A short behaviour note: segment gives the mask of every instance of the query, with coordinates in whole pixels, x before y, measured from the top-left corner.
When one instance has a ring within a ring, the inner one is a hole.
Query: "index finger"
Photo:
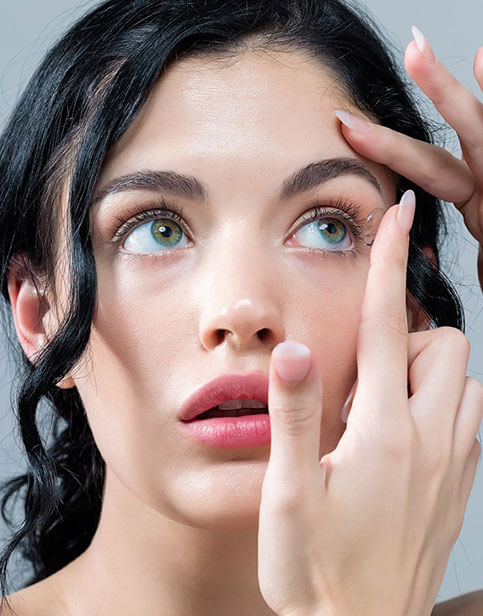
[[[386,422],[389,417],[405,407],[407,399],[408,365],[408,330],[406,306],[406,274],[409,239],[409,230],[413,222],[415,207],[415,193],[409,189],[402,197],[400,204],[389,208],[380,224],[370,255],[370,265],[362,304],[357,346],[358,385],[357,398],[365,403],[361,405],[353,405],[351,412],[351,423],[357,422],[359,412],[361,422],[368,424],[368,407],[375,423],[380,419]],[[398,222],[400,211],[403,218],[403,229]]]
[[[457,80],[454,76],[435,56],[428,42],[424,36],[417,28],[413,27],[413,33],[416,39],[408,44],[405,54],[405,61],[406,71],[419,87],[431,100],[441,115],[454,129],[460,139],[462,147],[466,148],[465,159],[470,167],[481,172],[483,168],[481,161],[481,146],[483,142],[483,105],[471,91]],[[478,55],[475,59],[475,69],[477,64]]]

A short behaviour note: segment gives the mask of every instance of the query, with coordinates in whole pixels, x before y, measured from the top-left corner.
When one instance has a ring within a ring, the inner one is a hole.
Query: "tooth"
[[[243,402],[243,406],[247,408],[265,408],[267,405],[263,402],[262,401],[253,399],[254,400],[244,400]]]
[[[217,406],[221,410],[228,410],[246,408],[265,408],[266,404],[261,401],[252,399],[253,400],[229,400]]]
[[[242,401],[240,400],[229,400],[217,406],[221,410],[229,410],[238,409],[242,408]]]

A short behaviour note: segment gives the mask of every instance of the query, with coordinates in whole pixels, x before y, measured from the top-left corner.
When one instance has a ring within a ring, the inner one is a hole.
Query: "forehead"
[[[271,183],[278,187],[280,175],[285,176],[305,162],[336,157],[350,157],[362,161],[380,181],[383,190],[392,192],[394,180],[392,173],[383,166],[363,159],[351,149],[341,134],[334,110],[338,108],[355,110],[339,78],[320,62],[299,51],[257,51],[244,52],[226,59],[190,58],[174,62],[161,75],[140,112],[123,136],[111,149],[104,165],[98,185],[100,190],[119,176],[147,169],[173,168],[205,177],[208,185],[229,185],[238,190],[243,186],[270,189]]]

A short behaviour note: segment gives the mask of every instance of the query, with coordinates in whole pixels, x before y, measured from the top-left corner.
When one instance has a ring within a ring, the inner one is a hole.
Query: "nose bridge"
[[[260,344],[260,340],[267,340],[275,344],[284,339],[285,335],[282,313],[283,308],[280,304],[280,271],[277,267],[277,262],[264,232],[259,230],[252,233],[248,225],[225,229],[224,238],[218,237],[215,250],[211,248],[209,257],[202,274],[203,282],[202,301],[200,305],[200,340],[207,349],[226,340],[239,349],[247,348],[254,344]]]

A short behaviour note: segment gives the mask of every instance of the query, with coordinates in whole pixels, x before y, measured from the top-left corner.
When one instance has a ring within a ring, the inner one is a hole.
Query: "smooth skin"
[[[408,44],[405,55],[405,65],[408,74],[428,97],[442,116],[456,132],[462,152],[461,160],[441,147],[419,141],[345,111],[338,116],[342,121],[341,132],[354,150],[363,156],[385,165],[413,181],[431,194],[454,205],[462,215],[468,231],[478,241],[477,269],[480,286],[483,291],[483,104],[469,89],[462,85],[436,57],[426,38],[419,29],[413,28],[415,39]],[[483,613],[483,590],[471,593],[460,598],[454,598],[438,605],[434,613],[442,616],[467,614],[469,609],[476,614]],[[474,77],[483,92],[483,47],[476,52],[473,67]]]
[[[357,351],[358,383],[345,432],[334,451],[318,459],[322,390],[315,354],[306,381],[288,385],[277,376],[276,367],[280,345],[272,353],[269,403],[272,431],[271,455],[263,484],[259,536],[259,580],[264,599],[279,616],[319,616],[387,615],[389,605],[391,616],[430,616],[452,548],[460,532],[481,449],[476,436],[483,414],[483,386],[475,379],[465,376],[469,352],[468,339],[455,328],[443,327],[433,330],[408,333],[405,302],[408,235],[396,224],[397,206],[388,209],[374,242],[362,309]]]
[[[205,204],[183,200],[183,244],[162,254],[134,255],[110,243],[114,232],[133,206],[149,211],[161,196],[151,188],[110,195],[92,209],[91,223],[98,284],[97,302],[87,354],[59,386],[78,388],[96,442],[106,462],[106,480],[100,524],[87,551],[55,575],[14,595],[19,616],[64,616],[149,614],[225,616],[229,605],[233,616],[300,615],[329,601],[347,609],[362,589],[373,610],[380,591],[390,601],[383,606],[396,616],[407,597],[411,567],[427,573],[414,588],[416,604],[425,606],[444,568],[470,491],[479,445],[473,443],[481,412],[481,385],[465,376],[469,351],[467,337],[451,327],[427,332],[428,324],[406,306],[407,237],[394,225],[395,177],[388,168],[356,154],[343,137],[334,110],[351,106],[338,78],[306,55],[248,52],[223,62],[179,61],[164,73],[138,117],[110,152],[98,181],[100,190],[120,176],[149,169],[170,169],[203,179],[211,194]],[[221,373],[261,370],[270,378],[269,406],[274,425],[272,446],[217,452],[195,444],[180,432],[176,413],[189,392]],[[324,202],[339,196],[359,204],[366,216],[376,205],[388,209],[368,259],[323,256],[289,240],[316,197]],[[39,297],[30,281],[12,264],[8,285],[17,333],[25,353],[32,359],[56,329],[56,308],[50,297]],[[276,196],[283,179],[310,161],[347,156],[360,162],[376,176],[382,191],[356,173],[340,176],[284,204]],[[274,349],[284,340],[295,340],[311,348],[312,370],[307,381],[289,390],[274,371]],[[346,427],[339,413],[358,372],[361,380]],[[403,552],[385,553],[411,534],[406,567],[399,559]],[[347,576],[348,554],[359,576],[373,571],[371,579]],[[407,399],[406,374],[409,363],[414,396]],[[40,301],[48,307],[40,328],[36,318]],[[286,580],[272,578],[269,570],[274,562]],[[59,298],[66,299],[59,267]],[[426,550],[421,537],[427,530],[430,549]],[[296,576],[300,563],[310,576]],[[423,502],[428,516],[416,515]],[[308,529],[314,543],[304,543]]]
[[[414,139],[385,127],[352,116],[347,118],[350,126],[342,125],[342,133],[352,148],[363,156],[385,165],[416,183],[429,193],[454,205],[463,216],[466,227],[479,244],[477,267],[480,285],[483,293],[483,105],[471,91],[460,83],[436,57],[424,35],[417,30],[418,43],[413,39],[406,48],[405,63],[407,73],[430,99],[442,116],[457,133],[462,152],[462,161],[443,148]],[[483,92],[483,46],[475,54],[473,72],[479,87]]]

